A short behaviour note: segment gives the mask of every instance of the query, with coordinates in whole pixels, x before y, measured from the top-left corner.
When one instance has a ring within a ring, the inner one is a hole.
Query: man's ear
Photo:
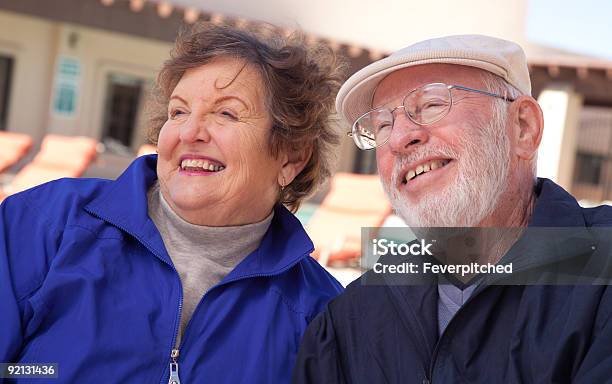
[[[301,148],[284,150],[281,155],[282,165],[278,178],[278,182],[282,187],[289,185],[294,179],[304,168],[312,156],[312,146],[306,146]]]
[[[527,160],[532,159],[536,154],[542,138],[544,123],[543,114],[539,105],[535,99],[529,96],[521,96],[514,101],[512,106],[514,127],[514,132],[515,146],[514,151],[518,157]]]

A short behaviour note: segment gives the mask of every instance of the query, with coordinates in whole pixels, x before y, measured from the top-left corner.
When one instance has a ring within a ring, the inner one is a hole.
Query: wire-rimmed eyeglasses
[[[453,103],[451,90],[456,89],[480,94],[498,98],[511,102],[515,99],[489,92],[457,85],[449,85],[442,83],[431,83],[412,90],[404,97],[402,104],[392,109],[386,108],[376,108],[360,116],[353,124],[352,131],[346,134],[352,137],[359,148],[365,150],[373,149],[385,144],[390,138],[395,119],[394,112],[398,109],[403,108],[406,116],[414,123],[423,126],[433,124],[441,120],[449,113]]]

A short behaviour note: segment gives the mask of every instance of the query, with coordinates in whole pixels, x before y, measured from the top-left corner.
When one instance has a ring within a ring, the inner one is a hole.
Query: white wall
[[[366,1],[358,0],[260,0],[256,1],[234,0],[170,0],[175,4],[195,6],[207,12],[218,12],[250,19],[267,21],[280,25],[291,27],[299,26],[306,31],[316,35],[383,51],[394,51],[411,43],[427,38],[452,34],[479,33],[514,40],[521,44],[528,45],[525,36],[527,0],[451,0],[425,1],[387,0]]]
[[[47,133],[70,135],[82,135],[100,139],[102,134],[102,128],[107,79],[109,72],[133,76],[148,80],[154,79],[163,61],[168,57],[172,44],[63,23],[58,23],[15,13],[0,11],[0,53],[14,58],[13,72],[7,125],[7,129],[30,134],[37,142]],[[78,59],[81,65],[81,72],[76,113],[67,117],[54,113],[52,106],[58,59],[62,55]],[[77,36],[76,44],[70,46],[69,37],[72,33]],[[137,119],[140,130],[144,121],[142,114]]]
[[[61,24],[59,28],[59,40],[58,49],[56,53],[57,57],[63,55],[79,59],[82,72],[80,82],[77,112],[74,116],[70,117],[59,115],[50,110],[48,117],[49,123],[49,131],[54,133],[72,135],[80,134],[100,139],[102,134],[103,115],[106,96],[107,76],[112,73],[134,76],[146,80],[153,80],[162,64],[169,56],[171,44],[115,33],[69,24]],[[76,43],[71,46],[69,42],[71,34],[77,36]],[[139,116],[138,121],[144,121]]]
[[[537,100],[542,107],[545,123],[544,131],[538,154],[538,177],[548,177],[569,191],[572,186],[576,148],[579,117],[582,106],[582,97],[569,86],[557,85],[544,89]]]
[[[8,130],[28,133],[36,140],[40,139],[47,129],[47,116],[50,94],[50,82],[58,31],[55,23],[8,12],[0,11],[0,54],[7,55],[14,58],[14,62],[7,125]]]

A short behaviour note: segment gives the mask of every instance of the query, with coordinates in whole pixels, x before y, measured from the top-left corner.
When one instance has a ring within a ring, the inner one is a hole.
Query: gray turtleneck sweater
[[[185,328],[203,295],[211,288],[218,283],[238,265],[245,257],[258,248],[263,237],[270,225],[273,213],[260,222],[240,226],[214,227],[195,225],[184,220],[174,212],[162,196],[157,182],[148,190],[148,213],[159,231],[167,251],[180,277],[183,291],[183,303],[178,344]]]

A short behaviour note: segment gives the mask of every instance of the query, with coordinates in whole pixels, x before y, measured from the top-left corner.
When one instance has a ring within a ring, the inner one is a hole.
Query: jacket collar
[[[591,247],[595,241],[593,237],[588,231],[585,219],[582,213],[582,209],[571,195],[549,179],[538,179],[535,188],[537,198],[533,213],[529,223],[529,229],[537,229],[533,233],[537,235],[539,229],[546,231],[558,226],[561,231],[571,231],[574,236],[552,238],[550,242],[538,242],[533,239],[527,239],[521,238],[502,259],[499,263],[514,262],[513,272],[529,269],[535,265],[523,261],[537,260],[538,265],[552,263],[559,260],[592,252]],[[391,292],[391,296],[406,320],[404,324],[408,330],[418,337],[424,350],[425,361],[429,361],[439,337],[437,328],[438,304],[437,284],[427,281],[420,285],[389,284],[387,289]],[[472,294],[469,300],[472,300],[491,284],[503,279],[503,277],[492,276],[485,279]],[[533,243],[540,247],[530,247]]]
[[[597,241],[594,235],[590,232],[581,208],[575,198],[562,188],[549,179],[539,178],[535,187],[537,197],[532,216],[529,222],[527,230],[502,259],[500,263],[513,262],[513,272],[525,270],[557,262],[574,257],[592,253],[597,246]],[[497,280],[498,276],[492,279]]]
[[[166,250],[159,232],[148,215],[147,191],[157,178],[156,169],[158,155],[150,155],[136,158],[118,179],[103,187],[103,191],[85,207],[86,211],[126,232],[138,240],[159,258],[171,266],[172,262]],[[298,219],[279,203],[274,209],[274,217],[258,249],[247,256],[224,280],[233,280],[254,275],[273,275],[282,272],[309,255],[314,247]]]
[[[561,187],[549,179],[543,178],[538,178],[535,188],[535,192],[537,197],[532,216],[528,225],[530,227],[585,227],[586,223],[581,208],[575,198]]]

